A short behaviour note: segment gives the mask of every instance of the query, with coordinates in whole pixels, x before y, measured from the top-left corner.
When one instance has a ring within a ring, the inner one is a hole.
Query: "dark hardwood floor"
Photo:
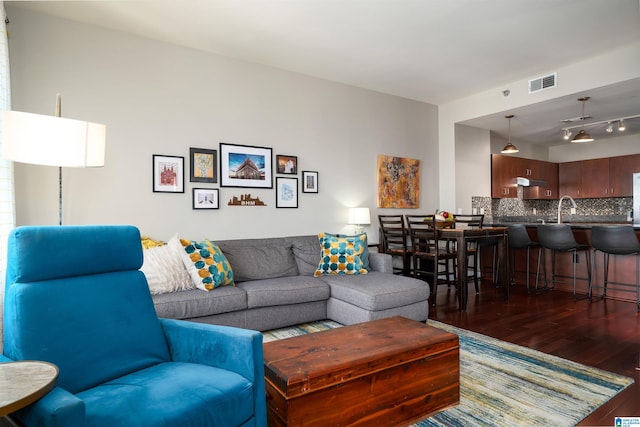
[[[510,300],[505,302],[500,291],[493,288],[490,283],[484,283],[480,294],[476,296],[471,285],[467,312],[458,311],[455,291],[442,286],[438,290],[438,300],[436,306],[431,306],[429,317],[432,319],[581,363],[634,378],[634,383],[579,423],[578,426],[614,426],[614,416],[640,417],[640,318],[634,303],[611,300],[607,300],[591,303],[585,300],[574,302],[572,293],[556,290],[538,295],[527,294],[522,284],[512,285]]]

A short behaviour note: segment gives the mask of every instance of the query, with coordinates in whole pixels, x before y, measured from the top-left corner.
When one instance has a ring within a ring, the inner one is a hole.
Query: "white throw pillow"
[[[176,235],[166,243],[166,245],[151,248],[143,250],[144,260],[141,269],[146,276],[151,295],[167,293],[191,289],[195,289],[195,286],[181,259],[181,254],[182,248]]]

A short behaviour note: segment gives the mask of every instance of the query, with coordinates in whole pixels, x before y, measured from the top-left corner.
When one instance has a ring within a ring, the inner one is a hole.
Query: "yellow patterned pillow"
[[[367,270],[364,267],[360,257],[363,253],[366,246],[366,235],[363,234],[358,236],[340,237],[327,233],[318,233],[321,249],[321,259],[317,269],[314,273],[316,277],[327,274],[366,274]]]
[[[141,242],[143,249],[148,249],[154,247],[162,246],[166,244],[164,241],[156,240],[154,240],[149,237],[145,236],[141,237]]]
[[[193,281],[197,288],[208,291],[218,287],[230,285],[235,287],[233,272],[227,259],[218,246],[207,239],[201,242],[179,239],[182,247],[181,255],[183,262]]]

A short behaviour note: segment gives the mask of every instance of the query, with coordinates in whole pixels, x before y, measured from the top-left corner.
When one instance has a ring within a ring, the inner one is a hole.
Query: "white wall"
[[[455,128],[456,147],[455,154],[456,175],[455,188],[456,201],[455,207],[444,205],[441,209],[456,212],[460,209],[467,214],[472,213],[471,196],[491,196],[491,160],[485,154],[490,148],[491,140],[489,131],[469,126],[457,124]],[[476,189],[489,187],[489,193],[475,193]],[[473,185],[469,184],[469,180],[474,181]]]
[[[593,144],[588,143],[576,144],[566,144],[549,148],[549,160],[557,163],[573,161],[636,154],[640,153],[640,134],[605,139],[607,143]]]
[[[166,240],[177,232],[183,237],[220,239],[352,231],[345,225],[348,206],[369,206],[373,217],[383,211],[376,209],[376,163],[379,153],[421,159],[421,211],[435,210],[438,173],[437,110],[435,106],[269,68],[29,12],[8,5],[13,109],[53,115],[56,92],[62,94],[62,116],[107,124],[107,151],[105,168],[64,170],[64,220],[65,224],[105,223],[129,223],[138,226],[143,234]],[[299,209],[275,209],[275,189],[220,188],[220,210],[192,211],[191,189],[220,186],[186,182],[184,194],[152,193],[152,154],[184,156],[187,175],[189,147],[217,149],[220,142],[271,147],[274,154],[298,155],[298,169],[319,171],[319,194],[299,194]],[[17,224],[57,224],[57,168],[16,164]],[[262,198],[268,207],[230,207],[225,204],[232,196],[246,193]],[[371,241],[377,241],[377,220],[368,229]]]
[[[532,70],[531,78],[550,72],[557,71],[560,84],[553,89],[532,94],[528,93],[527,78],[514,82],[438,106],[439,162],[439,180],[438,203],[443,206],[449,206],[459,202],[455,193],[449,190],[454,182],[456,190],[466,186],[472,186],[466,191],[475,195],[491,194],[486,182],[473,179],[473,174],[458,173],[456,164],[457,152],[459,148],[457,139],[456,124],[471,119],[501,112],[507,112],[516,108],[541,102],[640,77],[640,43],[614,50],[605,54],[552,70]],[[504,97],[501,92],[506,89],[510,89],[510,97]],[[549,161],[563,161],[554,158],[549,153]],[[488,159],[491,153],[487,151],[484,155]],[[456,183],[460,179],[464,179],[463,183]]]

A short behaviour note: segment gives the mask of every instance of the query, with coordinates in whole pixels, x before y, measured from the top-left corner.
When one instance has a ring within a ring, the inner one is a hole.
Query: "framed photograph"
[[[276,208],[298,208],[298,178],[276,177]]]
[[[272,148],[238,145],[220,143],[220,177],[221,186],[228,187],[273,188],[272,165]]]
[[[217,183],[217,150],[193,148],[190,148],[190,182]]]
[[[302,171],[302,193],[318,193],[318,171]]]
[[[193,188],[193,209],[219,209],[219,189],[203,188]]]
[[[184,193],[184,157],[159,155],[153,155],[153,192]]]
[[[298,171],[297,164],[297,156],[281,155],[276,155],[277,173],[282,174],[291,174],[295,175]]]

